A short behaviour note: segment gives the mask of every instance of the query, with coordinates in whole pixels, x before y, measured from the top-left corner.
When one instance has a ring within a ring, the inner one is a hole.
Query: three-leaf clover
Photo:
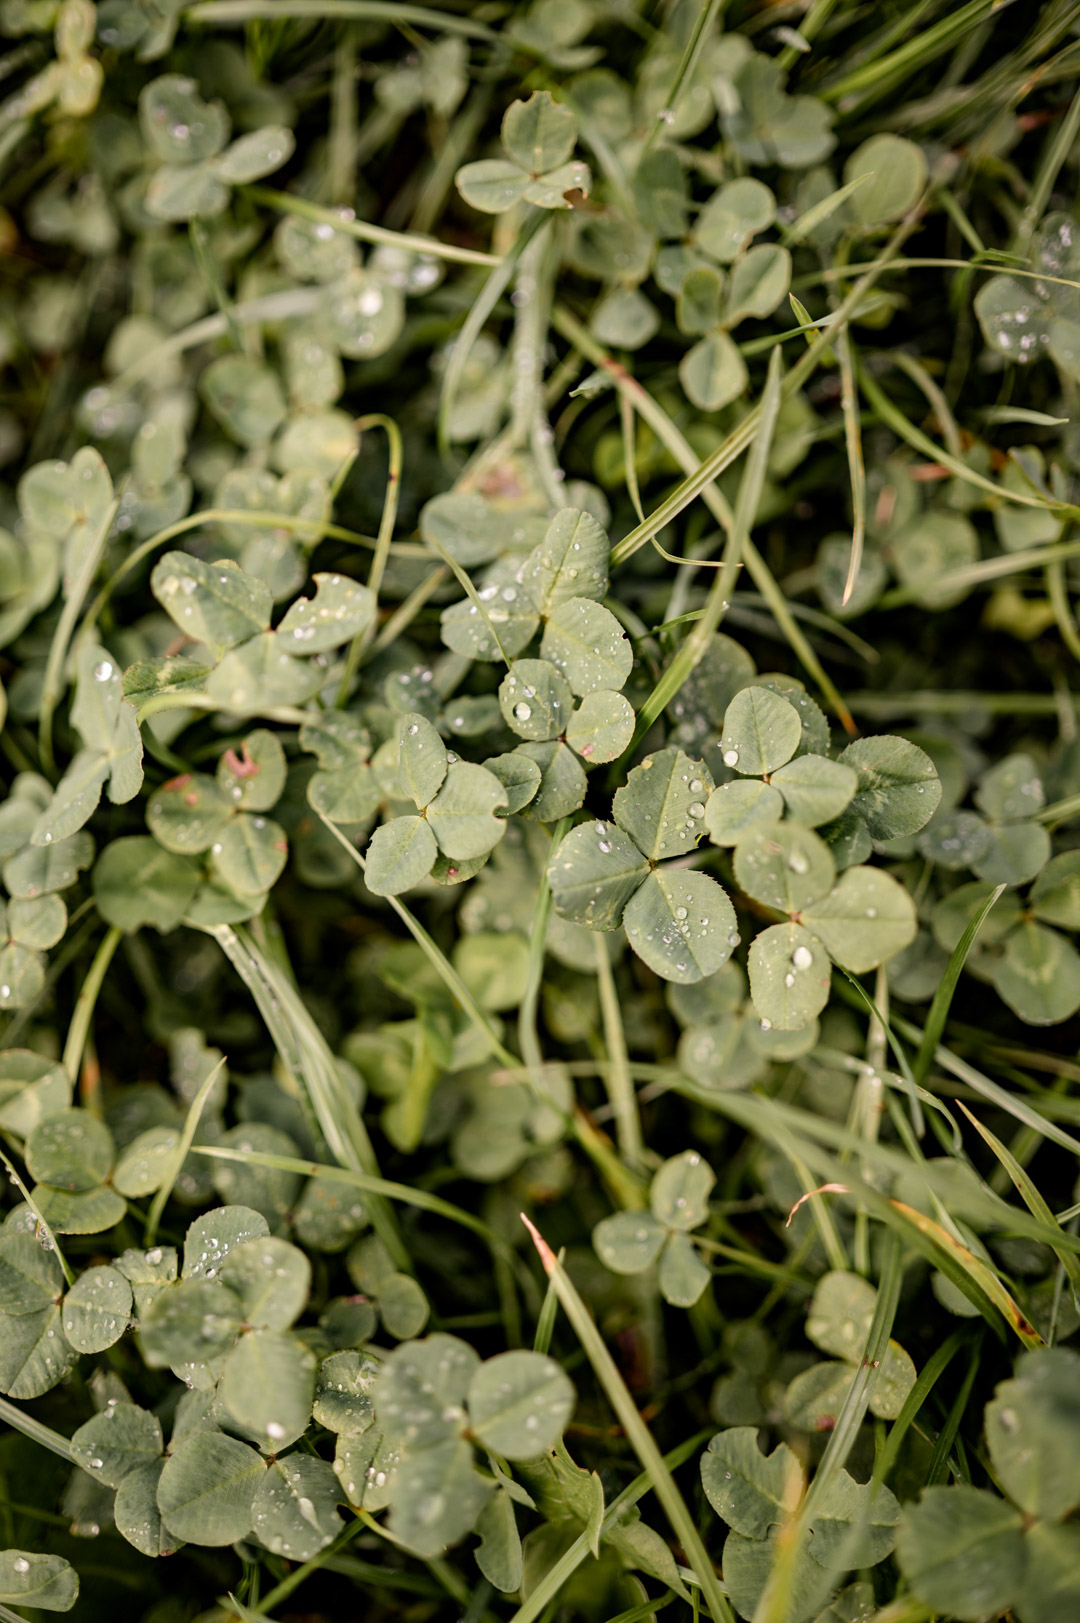
[[[1063,852],[1044,864],[1023,905],[1013,891],[1001,896],[985,920],[965,967],[981,978],[989,979],[1006,1004],[1024,1021],[1033,1025],[1058,1024],[1080,1009],[1080,954],[1061,930],[1080,930],[1080,852]],[[949,953],[955,948],[966,927],[995,888],[992,884],[976,882],[959,887],[937,904],[930,922],[937,942]]]
[[[251,183],[274,171],[290,158],[296,146],[292,131],[282,126],[268,126],[241,137],[226,148],[231,120],[222,102],[204,102],[193,79],[169,73],[146,84],[139,98],[140,129],[156,168],[148,185],[145,202],[146,210],[157,220],[181,221],[218,215],[228,206],[231,186]]]
[[[804,1482],[796,1455],[783,1442],[768,1456],[759,1449],[757,1426],[738,1426],[714,1435],[700,1461],[702,1486],[713,1509],[731,1528],[723,1549],[723,1569],[728,1591],[741,1617],[753,1618],[777,1556],[776,1533],[796,1511]],[[791,1592],[794,1604],[788,1614],[793,1623],[805,1623],[817,1614],[844,1571],[879,1564],[893,1548],[901,1508],[889,1488],[875,1483],[859,1484],[842,1468],[832,1475],[824,1492],[818,1496],[794,1559]]]
[[[577,122],[571,110],[543,91],[513,103],[504,115],[501,134],[506,159],[484,159],[464,165],[454,178],[462,196],[472,207],[487,213],[502,213],[521,201],[546,209],[570,208],[567,193],[588,193],[591,184],[588,164],[571,158],[577,136]]]
[[[659,1262],[658,1283],[662,1296],[674,1306],[691,1307],[698,1301],[710,1281],[711,1273],[689,1235],[707,1220],[709,1195],[715,1182],[715,1172],[697,1151],[687,1151],[664,1162],[651,1181],[648,1211],[622,1211],[602,1220],[593,1231],[593,1246],[604,1265],[620,1274],[637,1274]]]
[[[1069,1518],[1080,1503],[1080,1458],[1076,1396],[1080,1357],[1065,1348],[1026,1352],[1018,1361],[1014,1378],[1000,1383],[985,1411],[986,1440],[995,1480],[1008,1498],[966,1484],[925,1488],[918,1503],[904,1507],[897,1536],[897,1559],[916,1596],[934,1610],[967,1623],[1011,1609],[1022,1623],[1054,1623],[1075,1613],[1080,1601],[1080,1532]]]
[[[496,1478],[483,1476],[476,1470],[474,1447],[508,1460],[531,1460],[551,1449],[561,1435],[575,1405],[574,1387],[559,1365],[543,1354],[524,1351],[505,1352],[483,1362],[469,1345],[442,1332],[397,1348],[383,1364],[374,1392],[376,1423],[399,1460],[387,1488],[391,1509],[390,1528],[415,1552],[430,1559],[473,1528],[496,1488]]]
[[[654,753],[633,769],[613,800],[613,824],[596,820],[571,829],[548,859],[547,876],[558,915],[597,930],[616,930],[621,924],[633,949],[655,972],[667,980],[691,983],[715,972],[726,962],[738,940],[734,910],[724,888],[705,874],[660,862],[684,856],[695,848],[704,833],[705,802],[713,783],[707,767],[672,747]]]

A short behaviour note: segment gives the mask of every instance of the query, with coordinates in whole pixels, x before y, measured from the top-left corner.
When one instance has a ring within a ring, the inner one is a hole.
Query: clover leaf
[[[506,159],[484,159],[464,165],[455,177],[459,192],[468,204],[485,213],[503,213],[520,201],[548,209],[568,208],[567,192],[589,193],[590,177],[587,163],[570,160],[577,139],[577,124],[571,109],[555,101],[545,90],[513,103],[504,115],[501,137]]]

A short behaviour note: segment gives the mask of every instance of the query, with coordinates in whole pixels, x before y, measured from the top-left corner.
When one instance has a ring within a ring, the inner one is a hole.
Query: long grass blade
[[[932,1000],[912,1070],[915,1082],[921,1086],[925,1081],[944,1030],[954,994],[967,958],[978,934],[990,912],[1007,887],[1002,884],[995,888],[974,917],[969,922],[952,953]]]
[[[651,1485],[682,1547],[715,1623],[734,1623],[733,1614],[701,1539],[691,1514],[598,1329],[581,1296],[534,1225],[522,1213],[522,1218],[533,1240],[547,1276],[551,1281],[564,1311],[581,1344],[630,1443],[651,1480]]]

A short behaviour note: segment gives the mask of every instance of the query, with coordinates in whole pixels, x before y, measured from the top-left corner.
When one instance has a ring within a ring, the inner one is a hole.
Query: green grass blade
[[[522,1214],[522,1219],[531,1235],[548,1278],[552,1281],[559,1300],[629,1441],[651,1481],[651,1485],[685,1553],[715,1623],[734,1623],[733,1613],[720,1586],[715,1569],[702,1544],[695,1522],[591,1315],[579,1293],[533,1224]]]
[[[915,1082],[920,1085],[925,1082],[940,1040],[943,1034],[954,994],[967,958],[978,934],[991,910],[1007,887],[1003,883],[995,888],[978,912],[969,922],[951,955],[933,998],[912,1069]]]

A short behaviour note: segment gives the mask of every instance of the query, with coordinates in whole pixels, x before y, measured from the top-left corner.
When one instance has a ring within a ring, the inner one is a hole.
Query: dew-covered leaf
[[[147,824],[158,843],[173,853],[187,855],[206,851],[222,834],[233,815],[234,804],[215,778],[202,774],[184,773],[169,780],[151,795],[146,808]]]
[[[504,147],[510,159],[529,174],[539,175],[566,162],[572,153],[577,135],[576,119],[568,107],[555,101],[547,91],[534,92],[527,100],[517,100],[507,109],[502,122],[502,138]]]
[[[796,1455],[782,1442],[770,1455],[763,1454],[758,1444],[758,1427],[732,1427],[714,1436],[702,1456],[700,1466],[703,1489],[714,1511],[733,1529],[749,1538],[764,1539],[771,1527],[788,1521],[796,1506],[802,1486],[801,1473]]]
[[[0,1602],[56,1612],[68,1612],[74,1605],[79,1595],[79,1579],[77,1571],[61,1556],[17,1549],[0,1551]]]
[[[794,821],[755,826],[735,845],[734,876],[747,895],[771,907],[790,913],[801,913],[827,896],[835,881],[835,866],[829,849],[821,839],[809,829]]]
[[[235,140],[216,160],[215,169],[219,177],[230,184],[248,184],[273,172],[291,157],[295,149],[295,137],[286,126],[267,125]]]
[[[234,1244],[220,1266],[217,1276],[240,1298],[244,1322],[258,1329],[284,1330],[290,1327],[306,1306],[311,1280],[311,1266],[303,1251],[280,1237],[263,1235]]]
[[[813,828],[839,816],[853,799],[858,783],[857,775],[851,767],[818,755],[807,754],[796,757],[771,775],[770,783],[782,795],[790,816]]]
[[[340,574],[322,573],[313,576],[317,591],[314,599],[300,597],[289,608],[276,629],[279,646],[287,652],[304,655],[329,652],[365,631],[374,619],[376,607],[375,597],[368,587]]]
[[[36,1127],[27,1142],[25,1152],[26,1163],[32,1177],[37,1181],[76,1191],[93,1189],[107,1177],[114,1159],[113,1139],[106,1125],[87,1109],[71,1108],[46,1119]]]
[[[226,559],[213,565],[185,553],[168,552],[158,561],[151,575],[151,588],[157,600],[186,636],[206,644],[219,653],[268,628],[272,603],[271,591],[262,580],[242,572],[236,564]]]
[[[230,890],[246,897],[258,896],[268,891],[280,876],[284,868],[288,852],[284,831],[277,822],[264,816],[241,812],[228,823],[211,847],[211,872]]]
[[[669,1228],[689,1231],[701,1225],[707,1218],[709,1197],[716,1180],[712,1168],[697,1151],[686,1151],[665,1161],[654,1176],[650,1191],[650,1206],[657,1220]]]
[[[172,1554],[182,1545],[182,1541],[169,1532],[162,1521],[157,1501],[157,1489],[166,1460],[158,1458],[136,1466],[125,1474],[117,1490],[114,1502],[114,1514],[117,1531],[142,1554],[155,1558]]]
[[[694,760],[676,748],[667,748],[650,755],[629,773],[626,782],[615,794],[612,805],[614,820],[628,833],[645,856],[654,861],[683,855],[696,847],[705,832],[706,803],[713,786],[712,776],[701,761]]]
[[[331,1355],[322,1362],[317,1373],[313,1410],[315,1421],[338,1434],[358,1435],[368,1430],[374,1419],[372,1394],[379,1367],[370,1359],[353,1350],[344,1350]]]
[[[852,806],[864,822],[872,839],[882,841],[914,834],[924,827],[937,808],[942,796],[941,783],[931,758],[919,747],[905,739],[888,735],[856,740],[842,752],[839,762],[856,770],[859,780]]]
[[[0,1314],[0,1391],[20,1401],[32,1399],[42,1395],[58,1384],[77,1360],[77,1355],[67,1342],[62,1330],[61,1311],[58,1303],[49,1307],[17,1315]]]
[[[522,568],[521,581],[539,613],[546,616],[567,599],[580,598],[601,601],[607,592],[609,543],[606,533],[591,514],[575,508],[564,508],[553,519],[542,540],[529,554]]]
[[[723,887],[703,873],[674,869],[658,869],[650,873],[626,906],[622,919],[630,945],[645,963],[665,980],[690,983],[714,973],[726,962],[739,939],[734,909]]]
[[[438,1331],[420,1341],[405,1343],[388,1356],[374,1391],[376,1414],[379,1425],[395,1442],[423,1451],[453,1436],[465,1424],[465,1396],[481,1360],[471,1346],[454,1337]]]
[[[1032,821],[1023,821],[988,827],[988,843],[972,860],[971,867],[980,878],[993,885],[1004,883],[1010,885],[1022,884],[1034,878],[1048,863],[1052,848],[1049,832],[1042,824]]]
[[[538,1352],[512,1350],[489,1359],[472,1375],[467,1394],[467,1406],[473,1435],[485,1446],[511,1460],[530,1459],[552,1448],[561,1436],[577,1401],[573,1385],[559,1364]]]
[[[499,779],[482,767],[469,763],[458,761],[449,765],[443,785],[426,810],[428,823],[440,850],[451,860],[467,860],[483,856],[501,840],[505,832],[506,821],[495,814],[507,806],[507,793]]]
[[[737,845],[740,840],[760,827],[774,825],[783,814],[784,801],[779,791],[770,784],[751,779],[740,779],[721,785],[712,792],[706,804],[705,827],[711,841],[721,847]]]
[[[139,1341],[145,1359],[150,1367],[174,1366],[186,1363],[208,1362],[232,1348],[243,1322],[243,1308],[238,1296],[216,1278],[189,1278],[156,1292],[140,1314]]]
[[[474,1468],[472,1447],[460,1437],[450,1436],[440,1442],[404,1456],[398,1470],[389,1530],[420,1556],[428,1559],[438,1555],[471,1531],[494,1486],[491,1481],[481,1478]]]
[[[235,748],[228,748],[219,760],[216,775],[218,786],[236,809],[252,812],[268,811],[282,795],[286,779],[286,761],[283,748],[276,734],[266,729],[255,729]]]
[[[482,765],[501,782],[508,798],[505,816],[513,816],[535,798],[541,783],[541,771],[539,765],[519,749],[488,759]]]
[[[162,1471],[156,1496],[161,1517],[171,1533],[188,1542],[215,1547],[230,1545],[245,1537],[252,1529],[254,1495],[266,1467],[257,1451],[241,1441],[214,1431],[197,1431],[173,1450]]]
[[[236,1247],[248,1240],[260,1238],[269,1233],[269,1224],[260,1213],[244,1205],[230,1204],[206,1213],[193,1221],[187,1229],[183,1253],[182,1271],[184,1280],[201,1277],[213,1278],[227,1255]]]
[[[274,1461],[264,1473],[256,1489],[252,1512],[252,1531],[262,1544],[276,1554],[298,1562],[308,1561],[333,1541],[344,1525],[337,1508],[343,1494],[331,1465],[320,1459],[298,1453]]]
[[[111,1403],[76,1430],[71,1439],[73,1458],[92,1476],[111,1487],[117,1487],[129,1471],[161,1456],[163,1444],[161,1424],[155,1415],[131,1403]]]
[[[553,822],[578,810],[583,803],[587,787],[586,775],[579,759],[562,740],[552,740],[536,743],[522,743],[515,752],[532,760],[541,771],[541,781],[536,793],[523,809],[529,819],[545,823]]]
[[[3,1233],[0,1237],[0,1312],[14,1317],[50,1308],[57,1303],[64,1288],[64,1278],[55,1254],[44,1250],[33,1235],[21,1233]]]
[[[635,715],[632,705],[622,694],[600,690],[583,697],[565,728],[566,742],[590,765],[605,763],[618,758],[630,745],[635,727]]]
[[[628,678],[633,664],[632,646],[614,615],[600,604],[580,596],[562,599],[553,610],[547,622],[541,644],[541,657],[551,661],[566,678],[573,692],[580,697],[601,689],[620,690]]]
[[[643,1271],[656,1261],[667,1237],[666,1230],[651,1212],[624,1211],[602,1219],[593,1230],[593,1245],[600,1260],[615,1273],[622,1275],[632,1275]]]
[[[301,1437],[311,1416],[316,1368],[315,1355],[296,1337],[284,1331],[253,1330],[243,1334],[226,1359],[218,1393],[229,1412],[247,1432],[258,1437],[263,1448],[274,1452]]]
[[[511,729],[521,737],[533,743],[561,736],[570,720],[573,702],[569,683],[548,659],[524,659],[514,661],[498,689],[498,699],[503,718]]]
[[[403,785],[419,809],[425,808],[434,797],[445,779],[447,768],[447,754],[445,745],[436,728],[420,712],[409,712],[401,719],[398,730],[399,752],[399,773]]]
[[[661,1253],[658,1272],[658,1287],[663,1298],[674,1307],[689,1308],[695,1305],[711,1282],[711,1272],[687,1234],[678,1232],[670,1236]]]
[[[720,747],[725,766],[744,775],[759,775],[771,773],[791,759],[799,745],[802,735],[802,725],[797,711],[786,699],[764,687],[748,686],[736,693],[726,710]]]
[[[73,1348],[79,1353],[94,1353],[102,1351],[115,1343],[127,1328],[132,1307],[132,1291],[129,1281],[115,1268],[108,1265],[97,1265],[86,1270],[69,1290],[63,1302],[62,1321],[65,1335]]]
[[[27,846],[5,863],[3,869],[3,881],[11,896],[31,898],[65,889],[74,883],[79,872],[91,863],[94,853],[94,842],[88,833],[78,832],[65,839],[49,843],[43,847]]]
[[[915,940],[917,920],[913,901],[902,885],[880,869],[858,866],[844,870],[832,891],[803,910],[804,924],[820,939],[835,962],[857,974],[877,967]]]
[[[828,1002],[832,966],[821,942],[800,924],[784,923],[772,926],[759,933],[751,944],[748,962],[751,994],[755,1008],[763,1023],[781,1031],[799,1031],[808,1026]]]
[[[317,660],[309,662],[295,657],[281,646],[275,633],[263,632],[229,651],[207,681],[207,695],[225,711],[240,715],[260,714],[282,705],[300,705],[312,697],[322,685],[323,676]]]

